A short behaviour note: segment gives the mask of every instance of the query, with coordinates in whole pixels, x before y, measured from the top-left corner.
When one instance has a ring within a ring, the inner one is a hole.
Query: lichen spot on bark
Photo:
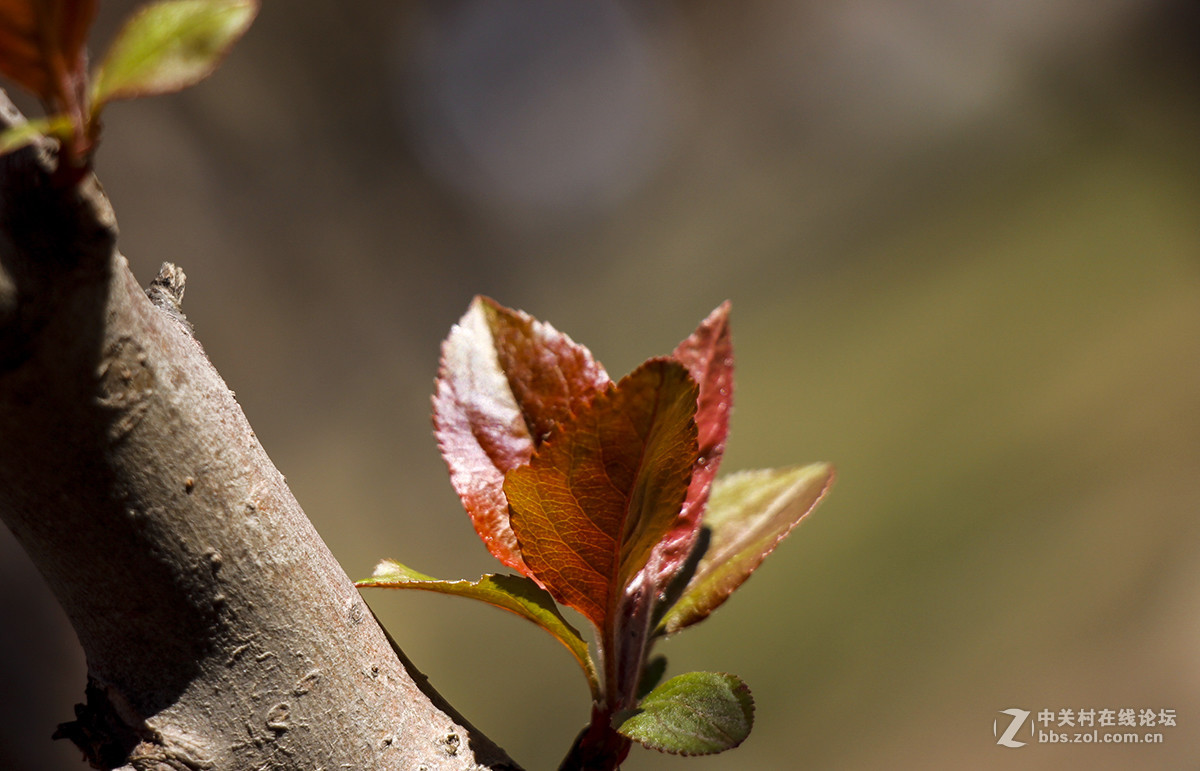
[[[128,337],[123,337],[108,347],[103,356],[98,370],[97,399],[99,404],[112,411],[108,431],[110,438],[115,441],[121,439],[136,427],[148,406],[148,399],[154,392],[155,376],[144,350],[136,341]]]

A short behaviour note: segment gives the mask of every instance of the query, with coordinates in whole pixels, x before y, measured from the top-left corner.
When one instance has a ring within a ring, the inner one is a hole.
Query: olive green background
[[[663,645],[674,673],[700,668],[738,673],[753,687],[757,726],[743,748],[714,758],[680,759],[635,749],[625,769],[1055,769],[1194,768],[1200,761],[1200,66],[1195,3],[1061,0],[1032,5],[982,0],[608,4],[271,2],[214,79],[180,96],[111,106],[97,168],[121,221],[120,246],[143,283],[168,259],[189,274],[184,311],[320,532],[353,578],[388,556],[442,578],[471,578],[496,569],[451,491],[428,422],[440,341],[477,292],[531,312],[589,346],[614,377],[671,348],[723,299],[733,300],[737,401],[724,470],[832,460],[840,473],[831,495],[713,618]],[[450,597],[371,591],[367,598],[411,657],[454,704],[530,770],[553,768],[588,715],[587,689],[569,656],[547,635],[507,614]],[[82,657],[53,600],[5,530],[0,538],[0,763],[4,768],[81,769],[76,751],[47,738],[84,690]],[[996,745],[1012,709],[1175,709],[1161,745]],[[131,3],[112,2],[102,12],[102,40]]]

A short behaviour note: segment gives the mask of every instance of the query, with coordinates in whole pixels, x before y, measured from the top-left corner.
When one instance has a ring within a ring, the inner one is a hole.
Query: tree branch
[[[183,275],[161,274],[148,300],[115,247],[116,225],[109,205],[94,178],[71,190],[54,187],[51,149],[40,144],[0,158],[0,515],[42,572],[76,630],[89,666],[88,702],[58,733],[75,741],[96,767],[138,769],[433,769],[516,768],[505,754],[450,709],[399,656],[267,457],[231,393],[212,366],[177,309]],[[22,120],[0,91],[0,124]]]

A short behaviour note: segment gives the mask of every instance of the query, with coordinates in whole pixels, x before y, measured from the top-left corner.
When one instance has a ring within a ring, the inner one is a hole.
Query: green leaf
[[[493,555],[505,565],[529,575],[510,524],[508,502],[503,491],[505,473],[529,462],[536,448],[553,432],[556,426],[592,400],[611,380],[589,351],[549,325],[479,295],[444,341],[433,405],[434,426],[439,448],[450,471],[451,481],[482,540]]]
[[[562,617],[549,594],[528,578],[519,576],[489,574],[474,582],[437,580],[393,560],[383,560],[377,566],[371,578],[355,582],[357,587],[366,588],[416,589],[475,599],[516,614],[542,627],[565,646],[583,670],[594,700],[599,699],[599,683],[594,665],[585,642],[578,631]]]
[[[692,578],[678,600],[665,614],[658,626],[658,633],[670,635],[705,618],[725,601],[734,590],[740,586],[802,518],[812,510],[826,493],[834,478],[834,470],[829,464],[820,463],[799,467],[741,472],[719,480],[714,485],[702,525],[710,530],[710,543]]]
[[[17,150],[35,142],[45,136],[54,136],[64,140],[72,134],[73,126],[69,116],[62,114],[28,121],[11,127],[0,133],[0,155]]]
[[[744,741],[753,727],[754,703],[749,689],[741,679],[734,675],[706,672],[693,672],[674,677],[656,688],[642,700],[637,709],[617,727],[618,732],[648,748],[679,755],[701,755],[714,754],[736,747]]]
[[[542,445],[529,463],[506,474],[504,490],[511,508],[511,523],[526,563],[533,575],[557,600],[579,611],[601,630],[612,632],[617,604],[637,574],[645,567],[655,546],[677,523],[697,453],[695,416],[698,390],[684,366],[675,361],[659,359],[648,361],[572,416]]]
[[[171,93],[195,84],[211,74],[235,42],[244,34],[258,12],[258,0],[165,0],[144,7],[128,20],[111,46],[94,79],[92,102],[93,116],[108,101]]]

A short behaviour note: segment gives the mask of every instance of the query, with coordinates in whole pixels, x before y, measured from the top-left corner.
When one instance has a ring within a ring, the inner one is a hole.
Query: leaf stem
[[[590,724],[579,735],[559,767],[559,771],[616,771],[627,756],[632,745],[632,741],[618,733],[612,726],[614,712],[594,703]]]

